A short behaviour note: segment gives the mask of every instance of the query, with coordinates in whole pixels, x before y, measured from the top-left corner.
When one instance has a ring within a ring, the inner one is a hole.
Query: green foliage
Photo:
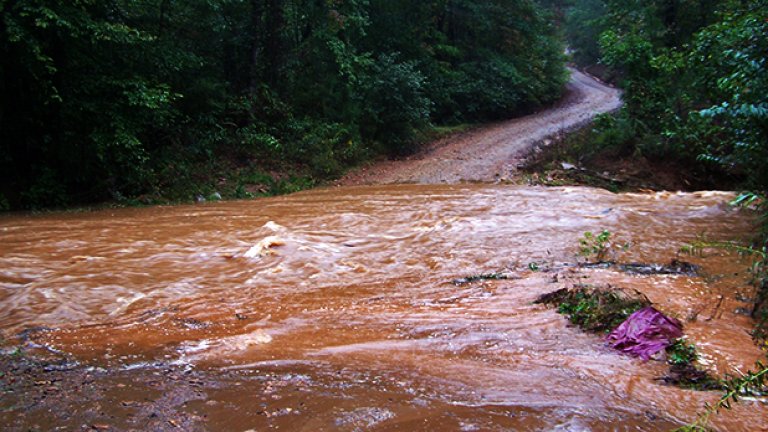
[[[697,112],[700,116],[719,126],[718,141],[709,145],[702,157],[707,160],[716,162],[725,167],[746,173],[752,189],[764,191],[768,188],[768,173],[764,168],[764,161],[768,159],[768,69],[766,63],[766,54],[768,46],[765,36],[768,32],[768,2],[753,1],[749,8],[735,10],[724,15],[722,21],[705,29],[697,35],[695,47],[688,58],[701,73],[696,83],[709,90],[707,95],[713,106]]]
[[[688,343],[684,338],[679,338],[665,349],[669,371],[666,376],[662,378],[667,384],[671,384],[687,389],[704,391],[711,390],[721,390],[723,386],[720,380],[713,377],[705,370],[699,369],[695,363],[699,357],[694,343]]]
[[[666,348],[667,358],[668,363],[675,365],[687,365],[695,362],[698,358],[695,345],[687,342],[683,339],[676,339],[673,344]]]
[[[429,122],[430,111],[432,103],[424,94],[425,77],[420,73],[414,61],[398,62],[397,56],[386,54],[380,56],[373,63],[359,87],[358,96],[362,109],[361,127],[367,139],[381,143],[387,152],[394,154],[408,153],[413,150],[417,130],[426,126]]]
[[[651,158],[675,158],[701,172],[719,170],[743,179],[746,187],[763,193],[768,187],[768,175],[761,165],[768,157],[768,77],[765,56],[768,45],[764,36],[768,30],[768,4],[765,0],[733,1],[727,0],[623,2],[611,0],[576,0],[568,16],[573,19],[565,24],[576,55],[581,55],[584,61],[601,62],[620,74],[626,104],[619,117],[623,124],[604,130],[609,145],[622,141],[627,154],[638,153]],[[595,42],[601,47],[599,61],[594,56]]]
[[[344,166],[359,160],[364,153],[358,134],[341,123],[321,123],[308,118],[300,121],[292,121],[289,126],[288,142],[284,145],[283,158],[294,162],[307,164],[309,173],[317,179],[331,178],[340,175]]]
[[[316,181],[335,177],[351,165],[378,152],[401,154],[415,151],[420,131],[437,124],[505,118],[559,98],[566,78],[561,48],[550,20],[532,0],[410,2],[403,0],[296,1],[266,0],[193,0],[182,2],[33,0],[0,2],[0,176],[9,206],[28,208],[113,199],[127,202],[164,192],[177,197],[183,185],[199,185],[208,174],[199,172],[231,163],[230,170],[255,165],[310,175]]]
[[[610,239],[612,235],[608,230],[604,230],[596,235],[591,232],[585,232],[583,238],[579,240],[580,247],[579,254],[588,259],[594,259],[595,262],[602,262],[606,259],[611,247]]]
[[[592,332],[609,332],[623,322],[634,312],[650,305],[648,299],[642,296],[632,296],[618,290],[607,290],[593,289],[586,287],[580,287],[569,290],[563,289],[540,297],[535,303],[556,305],[559,313],[566,315],[571,322],[584,330]]]
[[[608,28],[604,20],[607,9],[604,0],[585,0],[579,1],[567,10],[566,17],[565,31],[575,63],[581,66],[586,66],[598,63],[600,56],[599,37]]]
[[[30,209],[37,210],[52,207],[61,207],[67,204],[67,196],[64,188],[58,176],[50,168],[44,167],[37,171],[35,177],[28,190],[23,192],[22,196],[27,205]]]
[[[10,210],[10,205],[6,197],[1,193],[0,194],[0,212],[6,211]]]

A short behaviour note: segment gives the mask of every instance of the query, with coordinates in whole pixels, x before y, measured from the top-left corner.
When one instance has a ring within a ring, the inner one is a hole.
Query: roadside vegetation
[[[588,129],[566,139],[553,156],[584,169],[565,172],[557,164],[540,164],[555,172],[549,183],[581,180],[617,190],[671,188],[688,190],[706,188],[741,188],[764,195],[768,187],[768,177],[762,165],[768,158],[768,69],[765,64],[768,45],[764,36],[768,31],[768,3],[764,0],[733,1],[729,0],[655,0],[646,2],[602,0],[566,0],[552,2],[563,18],[563,32],[567,38],[572,59],[578,66],[614,83],[624,91],[624,107],[616,113],[602,116]]]
[[[676,171],[683,183],[681,189],[726,185],[752,192],[753,203],[763,202],[768,186],[768,173],[763,166],[768,157],[768,71],[765,54],[768,50],[768,1],[703,0],[699,1],[663,0],[636,2],[605,0],[565,0],[549,2],[563,17],[563,27],[573,60],[580,67],[600,66],[623,91],[624,106],[619,112],[602,116],[588,129],[569,139],[567,145],[559,146],[556,154],[575,166],[594,166],[596,172],[605,167],[606,160],[625,160],[648,167],[660,164]]]
[[[129,204],[192,199],[197,196],[245,197],[300,189],[340,175],[351,166],[378,155],[397,156],[415,151],[420,143],[451,126],[507,118],[553,102],[560,97],[566,78],[562,44],[544,10],[532,0],[454,1],[421,2],[384,0],[313,1],[303,0],[193,0],[189,1],[5,0],[0,3],[0,210],[37,209],[110,201]]]

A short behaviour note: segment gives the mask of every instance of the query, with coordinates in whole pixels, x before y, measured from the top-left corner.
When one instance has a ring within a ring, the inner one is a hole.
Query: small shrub
[[[274,156],[279,155],[282,149],[282,145],[278,138],[268,133],[263,132],[259,127],[250,126],[238,130],[237,139],[241,150],[251,155],[265,155]]]
[[[679,365],[691,364],[697,360],[698,356],[695,345],[687,342],[683,339],[678,339],[666,349],[667,355],[667,360],[670,364]]]
[[[284,150],[285,157],[289,160],[310,167],[312,176],[316,179],[325,179],[334,178],[341,174],[345,167],[363,158],[365,154],[365,149],[360,143],[360,139],[357,132],[352,128],[339,123],[326,123],[307,119],[299,121],[293,121],[289,127],[291,138],[287,140]]]
[[[60,207],[66,205],[68,201],[66,189],[55,172],[49,168],[44,168],[40,170],[33,183],[26,191],[22,193],[22,197],[25,207],[34,210],[50,207]]]
[[[394,155],[408,154],[416,150],[416,131],[428,125],[432,103],[424,94],[425,76],[418,70],[415,62],[400,62],[395,54],[385,54],[378,57],[361,83],[357,93],[363,108],[361,123],[361,132],[365,138],[381,143],[387,153]]]
[[[705,432],[710,430],[707,426],[712,415],[716,414],[722,409],[730,409],[733,402],[738,402],[740,397],[752,394],[764,394],[768,385],[768,366],[758,361],[756,367],[756,372],[750,371],[738,376],[731,376],[719,383],[725,391],[714,405],[705,404],[705,409],[697,418],[694,422],[677,429],[673,432]]]
[[[580,247],[579,254],[588,260],[593,259],[597,262],[603,262],[607,256],[607,255],[611,246],[610,240],[611,234],[608,230],[604,230],[596,235],[591,232],[585,232],[583,238],[579,240]]]

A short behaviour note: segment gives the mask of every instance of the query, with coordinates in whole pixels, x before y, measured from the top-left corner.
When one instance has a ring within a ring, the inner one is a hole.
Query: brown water
[[[404,185],[326,189],[262,200],[21,217],[0,217],[0,327],[7,336],[38,325],[52,330],[31,333],[30,343],[70,354],[82,362],[114,368],[122,374],[172,364],[219,376],[221,384],[210,388],[187,409],[206,417],[206,426],[219,431],[276,428],[290,430],[663,430],[693,419],[704,403],[714,401],[719,393],[687,391],[661,385],[654,380],[665,372],[664,364],[622,357],[604,346],[600,338],[571,327],[555,311],[530,303],[539,295],[578,283],[634,288],[646,294],[663,311],[686,321],[686,332],[703,353],[702,363],[716,373],[749,368],[761,355],[749,339],[750,319],[735,312],[752,293],[744,275],[745,265],[721,254],[686,259],[703,265],[703,276],[635,276],[608,269],[577,269],[571,266],[582,233],[607,229],[632,246],[616,258],[626,262],[670,262],[681,245],[704,233],[710,240],[731,239],[750,230],[751,218],[726,206],[732,195],[720,192],[617,194],[590,188],[536,188],[478,185],[428,186]],[[750,401],[714,419],[721,430],[761,430],[768,422],[765,406],[759,401]],[[502,271],[511,278],[454,286],[456,277]],[[527,269],[534,261],[543,271]]]

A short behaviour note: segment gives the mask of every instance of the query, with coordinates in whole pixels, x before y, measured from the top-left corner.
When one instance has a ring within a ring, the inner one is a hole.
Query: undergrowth
[[[700,255],[707,249],[719,249],[737,253],[743,258],[748,258],[752,260],[750,267],[751,281],[757,291],[751,316],[755,319],[755,327],[751,335],[762,351],[768,351],[768,211],[764,197],[754,193],[744,193],[731,203],[734,205],[749,208],[757,211],[761,224],[761,231],[757,240],[751,245],[745,245],[734,242],[713,242],[702,238],[680,249],[686,253]],[[758,361],[753,370],[735,376],[729,375],[719,383],[725,391],[714,405],[705,404],[704,409],[693,422],[676,430],[676,432],[692,432],[707,431],[710,418],[722,409],[729,409],[744,396],[765,396],[768,392],[768,364]]]
[[[723,388],[721,381],[713,377],[705,371],[697,368],[695,364],[699,357],[695,345],[689,342],[683,338],[679,338],[666,348],[666,360],[669,366],[669,371],[661,380],[668,384],[674,385],[683,388],[695,390],[718,390]]]
[[[674,343],[667,348],[667,361],[673,365],[683,365],[695,362],[698,358],[695,345],[686,341],[683,339],[677,339]]]

